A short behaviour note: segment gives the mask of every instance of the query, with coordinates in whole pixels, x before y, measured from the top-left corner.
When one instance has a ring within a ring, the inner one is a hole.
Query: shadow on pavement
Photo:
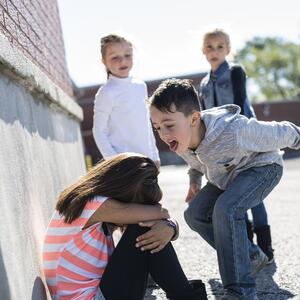
[[[223,289],[222,284],[219,278],[213,278],[208,281],[208,282],[210,286],[210,290],[211,290],[213,295],[217,298],[214,299],[217,299],[223,295]]]
[[[293,294],[287,290],[279,287],[277,283],[274,281],[273,277],[276,272],[277,268],[276,264],[275,262],[266,267],[257,275],[256,279],[258,295],[260,299],[267,300],[284,300],[292,298],[296,295]]]
[[[275,262],[270,265],[266,267],[258,274],[256,278],[257,290],[258,296],[260,300],[285,300],[293,298],[295,295],[289,291],[285,289],[279,287],[277,283],[274,281],[273,276],[276,273],[277,267]],[[214,299],[218,299],[223,295],[223,290],[222,285],[220,279],[214,278],[208,281],[211,287],[212,294],[217,298]]]
[[[150,300],[155,300],[157,299],[156,296],[151,295],[153,291],[153,290],[160,289],[160,287],[156,285],[157,286],[148,286],[147,289],[146,296],[145,294],[145,299]]]

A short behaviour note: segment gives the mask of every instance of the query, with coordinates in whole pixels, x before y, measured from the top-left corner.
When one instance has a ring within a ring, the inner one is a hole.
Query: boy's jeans
[[[247,237],[245,218],[245,214],[248,209],[258,205],[273,189],[278,183],[282,175],[282,166],[275,164],[265,166],[250,168],[239,174],[228,187],[225,191],[221,190],[215,186],[209,183],[201,189],[191,202],[184,214],[186,221],[190,228],[197,232],[213,247],[217,250],[219,269],[224,289],[230,290],[239,295],[241,299],[251,299],[255,292],[255,283],[254,278],[250,275],[251,271],[250,256],[254,250]]]

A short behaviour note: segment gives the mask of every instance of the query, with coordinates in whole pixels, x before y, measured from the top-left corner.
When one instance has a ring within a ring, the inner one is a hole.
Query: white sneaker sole
[[[274,262],[274,258],[270,259],[272,260],[268,260],[267,265],[269,265],[273,263]]]

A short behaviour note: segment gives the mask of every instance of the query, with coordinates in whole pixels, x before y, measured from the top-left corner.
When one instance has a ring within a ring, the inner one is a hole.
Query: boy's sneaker
[[[251,262],[252,270],[251,275],[254,276],[262,269],[268,264],[268,258],[260,248],[258,246],[258,252],[251,257]]]

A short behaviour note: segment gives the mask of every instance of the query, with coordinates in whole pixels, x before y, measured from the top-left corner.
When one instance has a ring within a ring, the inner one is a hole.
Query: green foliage
[[[248,41],[244,47],[237,52],[236,60],[244,66],[248,76],[256,85],[263,96],[269,101],[281,99],[300,99],[300,45],[291,42],[287,42],[280,38],[276,37],[272,38],[268,37],[254,37],[252,40]]]

